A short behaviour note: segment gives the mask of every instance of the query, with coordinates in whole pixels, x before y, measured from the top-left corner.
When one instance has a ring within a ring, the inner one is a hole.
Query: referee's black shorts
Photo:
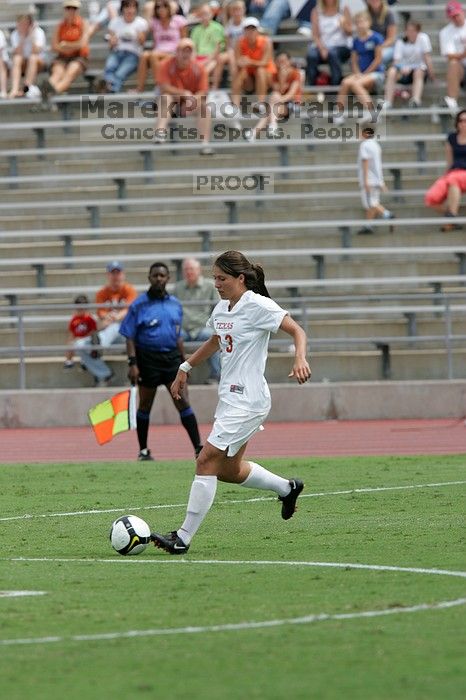
[[[178,349],[166,352],[151,351],[146,349],[136,348],[137,363],[140,375],[139,382],[142,386],[149,388],[156,388],[161,385],[171,384],[175,379],[179,366],[183,359]]]

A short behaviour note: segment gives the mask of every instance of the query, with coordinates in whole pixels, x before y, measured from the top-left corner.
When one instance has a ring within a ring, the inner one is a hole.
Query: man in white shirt
[[[455,114],[458,110],[458,105],[457,101],[461,84],[464,76],[464,70],[466,62],[466,22],[465,13],[461,3],[454,0],[452,0],[446,4],[446,14],[450,21],[440,32],[439,36],[440,46],[440,53],[448,60],[447,71],[447,94],[444,99],[445,103],[450,110]]]
[[[380,194],[387,189],[384,181],[382,167],[382,158],[380,145],[374,140],[375,133],[373,127],[363,127],[361,134],[362,140],[360,144],[358,156],[358,174],[361,194],[362,205],[366,211],[366,217],[369,222],[376,218],[391,219],[395,217],[392,213],[380,204]],[[375,231],[369,224],[358,230],[358,234],[371,234]]]

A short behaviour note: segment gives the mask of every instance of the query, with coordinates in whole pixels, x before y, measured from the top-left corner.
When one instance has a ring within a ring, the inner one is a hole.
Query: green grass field
[[[37,597],[0,597],[0,697],[11,700],[174,698],[255,698],[447,699],[465,698],[466,604],[466,575],[316,566],[316,562],[438,569],[454,572],[466,571],[464,527],[466,475],[464,455],[448,456],[265,460],[261,463],[287,476],[304,476],[306,488],[295,517],[284,523],[273,494],[219,484],[215,503],[186,557],[176,559],[151,547],[137,557],[122,557],[112,551],[107,537],[112,520],[130,512],[146,519],[153,530],[167,531],[181,524],[193,470],[190,463],[38,465],[0,466],[1,537],[0,590],[46,591]],[[362,493],[334,493],[366,487]],[[446,601],[456,601],[453,607],[438,607]]]

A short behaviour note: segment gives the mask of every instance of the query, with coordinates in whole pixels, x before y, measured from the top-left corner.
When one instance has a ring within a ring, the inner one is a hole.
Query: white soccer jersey
[[[259,413],[267,412],[271,406],[270,392],[264,376],[270,333],[276,333],[288,312],[272,300],[248,290],[229,312],[229,300],[221,300],[214,309],[207,325],[218,337],[221,350],[221,376],[219,386],[219,398],[229,404],[241,409]]]

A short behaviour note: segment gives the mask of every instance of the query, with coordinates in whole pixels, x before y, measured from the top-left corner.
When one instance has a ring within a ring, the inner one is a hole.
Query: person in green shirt
[[[196,13],[201,23],[196,25],[191,33],[191,38],[194,43],[198,61],[204,66],[209,77],[216,67],[219,54],[225,50],[225,33],[223,25],[217,22],[212,19],[212,10],[208,4],[202,4]]]
[[[206,323],[210,316],[213,308],[220,299],[212,281],[204,278],[201,273],[201,265],[197,259],[185,259],[182,265],[183,279],[175,284],[174,294],[183,304],[182,339],[189,341],[204,341],[212,337],[212,332],[207,328]],[[220,375],[220,353],[218,352],[209,358],[210,375],[208,383],[218,383]],[[203,302],[193,305],[187,305],[183,302]]]

